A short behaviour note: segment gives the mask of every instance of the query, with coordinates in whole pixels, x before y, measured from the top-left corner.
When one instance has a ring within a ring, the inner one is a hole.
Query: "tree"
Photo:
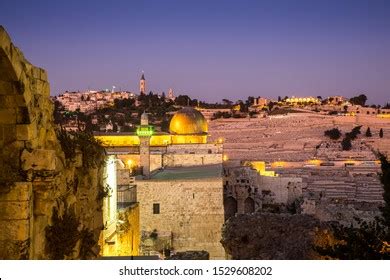
[[[383,130],[381,127],[379,134],[379,137],[382,138],[383,138],[384,135]]]
[[[281,96],[278,96],[278,102],[281,102],[282,101]]]
[[[326,130],[324,133],[324,135],[329,137],[330,139],[334,140],[338,140],[341,136],[341,131],[337,128],[332,128],[334,129]]]
[[[361,95],[353,97],[348,101],[354,105],[366,106],[365,105],[365,104],[367,100],[367,99],[366,95],[362,94]]]
[[[269,111],[272,111],[276,104],[277,106],[277,103],[275,102],[271,102],[273,101],[269,102],[268,107],[269,107]]]
[[[354,127],[351,131],[352,132],[346,133],[346,137],[350,138],[351,140],[355,140],[357,138],[358,134],[362,133],[361,132],[360,130],[362,126],[358,126]]]
[[[180,95],[176,97],[175,102],[177,105],[182,106],[187,106],[191,105],[191,101],[192,101],[190,97],[187,95]]]
[[[225,105],[230,106],[232,106],[233,102],[227,99],[222,99],[222,103]]]
[[[65,109],[61,102],[60,102],[57,100],[55,100],[54,105],[54,109],[53,113],[54,119],[55,124],[59,124],[62,125],[64,121],[63,115],[62,113]]]
[[[372,134],[370,130],[370,127],[368,127],[365,134],[367,138],[368,137],[372,137]]]
[[[247,104],[243,103],[243,102],[241,99],[238,104],[240,105],[240,112],[248,112],[248,108]]]
[[[351,139],[349,136],[345,136],[341,143],[342,149],[342,150],[347,151],[351,150],[352,146]]]

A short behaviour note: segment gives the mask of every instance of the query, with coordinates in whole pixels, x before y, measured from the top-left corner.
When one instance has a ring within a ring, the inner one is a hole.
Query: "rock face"
[[[51,101],[46,71],[30,64],[24,57],[20,50],[14,46],[5,30],[0,25],[0,230],[0,259],[37,259],[60,258],[92,258],[100,250],[95,243],[99,238],[102,227],[102,201],[97,198],[103,182],[103,166],[87,167],[75,160],[66,159],[60,142],[57,137],[53,120],[53,105]],[[72,237],[65,230],[53,239],[48,238],[48,231],[61,229],[61,224],[67,221],[73,222],[75,230]],[[71,246],[70,253],[56,254],[62,248],[55,245],[63,243]]]
[[[234,259],[269,259],[290,260],[317,259],[321,258],[313,251],[313,245],[320,246],[329,242],[330,238],[327,225],[308,215],[275,214],[267,213],[256,213],[254,214],[247,214],[237,215],[229,219],[224,226],[221,241],[227,253]]]
[[[179,252],[167,258],[169,260],[209,260],[210,257],[208,252],[206,251],[187,251],[183,252]]]

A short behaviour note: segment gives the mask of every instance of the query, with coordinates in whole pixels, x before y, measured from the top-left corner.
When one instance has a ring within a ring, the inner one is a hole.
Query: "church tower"
[[[144,75],[144,74],[143,72],[140,80],[140,92],[141,94],[145,94],[146,92],[146,81]]]

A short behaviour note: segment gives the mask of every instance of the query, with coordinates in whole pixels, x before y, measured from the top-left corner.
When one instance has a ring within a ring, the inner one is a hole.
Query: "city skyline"
[[[274,98],[287,95],[306,96],[320,96],[341,95],[348,97],[364,93],[368,96],[368,104],[385,104],[388,100],[390,84],[387,78],[390,73],[390,59],[388,55],[390,41],[387,31],[390,24],[390,4],[385,1],[372,1],[300,1],[293,3],[286,1],[214,1],[210,3],[202,1],[180,3],[179,1],[149,2],[117,1],[111,5],[98,1],[52,3],[48,0],[32,4],[26,1],[18,1],[18,19],[14,18],[12,4],[1,3],[0,16],[2,23],[32,63],[47,69],[51,84],[51,94],[56,95],[64,91],[115,88],[138,92],[139,75],[144,70],[148,85],[148,91],[165,92],[172,87],[177,94],[185,94],[202,100],[216,102],[226,98],[234,100],[244,99],[248,96],[262,96]]]

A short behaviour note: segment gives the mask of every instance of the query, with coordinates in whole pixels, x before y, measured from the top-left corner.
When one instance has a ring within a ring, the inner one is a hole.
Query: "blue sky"
[[[275,97],[289,95],[303,96],[308,95],[339,95],[351,96],[363,93],[369,97],[369,103],[382,104],[390,101],[390,1],[382,0],[351,1],[291,0],[250,1],[246,0],[180,1],[165,0],[145,1],[39,1],[1,0],[0,5],[0,24],[4,26],[16,44],[33,64],[44,68],[48,71],[52,95],[68,90],[103,89],[113,87],[137,91],[140,74],[144,69],[149,91],[162,92],[171,87],[178,93],[187,94],[194,98],[210,101],[220,101],[223,97],[235,100],[253,96]]]

